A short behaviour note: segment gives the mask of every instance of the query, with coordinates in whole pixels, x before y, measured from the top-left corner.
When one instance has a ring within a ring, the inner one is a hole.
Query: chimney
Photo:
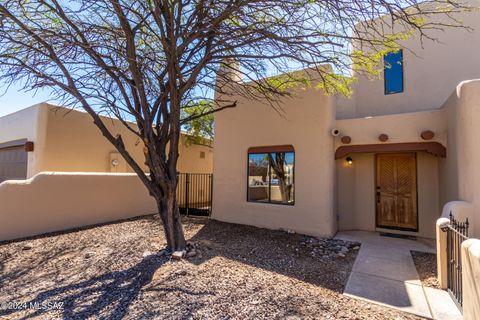
[[[242,74],[240,70],[240,63],[233,58],[228,58],[221,61],[220,64],[216,79],[217,87],[220,91],[224,91],[223,87],[233,85],[242,81]]]

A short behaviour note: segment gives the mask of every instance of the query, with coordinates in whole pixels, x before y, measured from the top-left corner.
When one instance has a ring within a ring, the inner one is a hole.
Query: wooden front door
[[[399,153],[397,154],[378,154],[376,157],[376,221],[377,227],[410,230],[418,230],[417,194],[416,167],[416,157],[415,153]]]

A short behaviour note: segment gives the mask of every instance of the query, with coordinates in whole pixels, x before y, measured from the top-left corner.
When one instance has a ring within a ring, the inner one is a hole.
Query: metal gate
[[[447,232],[447,267],[448,291],[461,309],[463,302],[462,277],[461,245],[463,241],[468,239],[468,231],[469,223],[467,218],[465,222],[458,222],[450,212],[450,221],[449,225],[442,228],[443,231]]]
[[[179,173],[177,189],[177,200],[181,214],[190,215],[208,216],[211,214],[212,204],[213,178],[213,174]]]

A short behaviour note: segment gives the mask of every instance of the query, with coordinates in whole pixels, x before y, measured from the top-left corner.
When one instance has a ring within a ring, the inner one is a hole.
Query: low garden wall
[[[22,181],[6,181],[0,184],[0,241],[14,239],[73,228],[118,220],[157,212],[155,201],[148,193],[146,188],[135,174],[83,173],[60,173],[42,172],[30,179]]]
[[[463,320],[473,320],[480,319],[480,239],[468,239],[462,243],[462,275],[463,299]]]

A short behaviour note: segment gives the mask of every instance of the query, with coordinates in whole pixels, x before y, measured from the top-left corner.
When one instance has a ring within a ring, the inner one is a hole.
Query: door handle
[[[378,187],[376,189],[377,191],[376,192],[377,204],[380,204],[381,193],[381,189],[382,188]]]

